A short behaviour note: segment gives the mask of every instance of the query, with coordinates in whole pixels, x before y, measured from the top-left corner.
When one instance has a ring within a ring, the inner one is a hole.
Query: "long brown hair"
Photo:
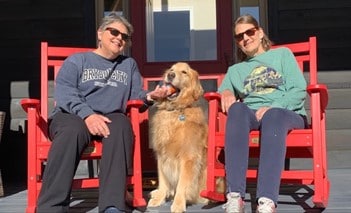
[[[250,24],[254,25],[255,28],[259,29],[261,28],[258,23],[258,22],[253,16],[249,14],[245,14],[237,18],[233,26],[233,33],[235,36],[235,29],[238,24]],[[265,33],[263,33],[264,35],[261,41],[263,48],[266,51],[270,49],[272,45],[272,42]],[[243,61],[247,59],[247,55],[239,48],[237,48],[237,57],[239,61],[239,62]]]

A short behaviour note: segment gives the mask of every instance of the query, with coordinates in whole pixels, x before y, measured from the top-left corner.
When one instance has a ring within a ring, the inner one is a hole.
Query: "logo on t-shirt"
[[[127,81],[128,75],[127,73],[119,70],[113,70],[109,69],[105,70],[93,69],[84,69],[82,75],[82,83],[84,83],[90,81],[94,81],[94,85],[96,86],[103,87],[107,85],[110,86],[116,87],[119,85],[116,83],[122,83],[127,86]]]
[[[260,94],[266,94],[271,93],[276,90],[279,86],[283,84],[283,79],[280,73],[273,69],[269,67],[261,66],[259,66],[254,68],[252,72],[247,76],[244,82],[245,94],[255,93]]]

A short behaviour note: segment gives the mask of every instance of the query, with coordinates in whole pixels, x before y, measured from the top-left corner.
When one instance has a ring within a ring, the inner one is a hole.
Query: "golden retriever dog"
[[[153,190],[150,194],[150,199],[148,203],[148,207],[156,207],[161,205],[167,200],[173,200],[171,207],[171,212],[186,212],[186,204],[207,203],[208,200],[200,196],[201,190],[205,188],[206,181],[207,145],[207,121],[203,110],[198,103],[203,94],[203,90],[198,77],[198,72],[194,70],[186,63],[178,62],[164,72],[163,78],[164,84],[174,89],[173,94],[162,100],[158,100],[155,104],[156,110],[151,119],[151,133],[152,147],[156,155],[158,171],[158,178],[159,184],[157,189]]]

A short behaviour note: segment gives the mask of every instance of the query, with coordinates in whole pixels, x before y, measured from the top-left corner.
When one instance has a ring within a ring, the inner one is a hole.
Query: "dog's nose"
[[[171,72],[167,74],[167,78],[170,82],[171,81],[175,78],[175,73],[173,72]]]

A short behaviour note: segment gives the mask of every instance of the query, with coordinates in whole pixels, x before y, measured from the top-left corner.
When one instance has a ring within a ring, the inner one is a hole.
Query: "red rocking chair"
[[[47,42],[41,42],[41,93],[40,100],[36,99],[23,99],[21,102],[23,109],[28,113],[28,160],[27,164],[28,170],[27,182],[28,188],[28,198],[26,212],[31,213],[36,211],[37,200],[42,183],[43,166],[47,158],[51,143],[47,134],[48,122],[47,124],[49,108],[54,105],[53,98],[49,95],[51,94],[49,81],[54,79],[66,57],[74,53],[87,51],[91,51],[91,48],[56,47],[48,46]],[[128,114],[130,118],[135,136],[134,149],[133,170],[132,175],[127,178],[127,184],[133,187],[133,196],[130,201],[133,206],[137,207],[146,205],[146,201],[143,197],[142,190],[142,177],[140,144],[139,107],[143,105],[142,101],[136,100],[128,102]],[[86,149],[81,160],[92,160],[101,158],[102,144],[100,141],[93,141]],[[91,175],[87,178],[73,179],[73,188],[93,188],[99,186],[98,178]]]
[[[290,131],[287,138],[287,148],[286,159],[297,158],[310,158],[312,161],[312,169],[297,169],[285,168],[282,174],[281,182],[289,184],[313,185],[314,194],[312,200],[315,206],[321,208],[325,208],[328,203],[330,183],[328,178],[327,169],[326,136],[326,108],[328,101],[328,94],[326,86],[317,82],[317,52],[316,37],[310,37],[309,41],[282,45],[291,49],[302,71],[309,71],[309,79],[307,89],[309,95],[310,107],[310,123],[308,129],[298,129]],[[201,196],[218,201],[225,201],[225,195],[221,193],[216,192],[216,178],[225,176],[225,172],[224,165],[218,157],[224,146],[225,125],[226,121],[226,114],[222,113],[220,107],[220,95],[216,93],[206,93],[205,96],[209,103],[209,121],[208,154],[207,188],[201,192]],[[249,144],[250,148],[250,157],[257,158],[259,154],[259,131],[251,131],[250,138]],[[247,172],[247,178],[248,182],[255,182],[257,178],[257,168],[249,168]]]

